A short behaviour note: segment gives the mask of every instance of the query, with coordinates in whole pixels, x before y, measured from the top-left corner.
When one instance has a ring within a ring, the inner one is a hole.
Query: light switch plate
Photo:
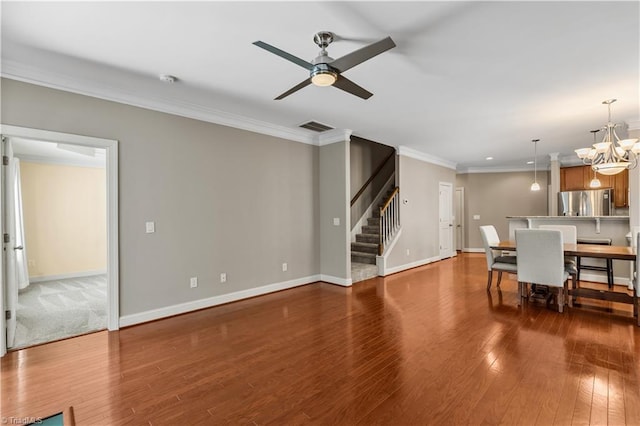
[[[146,227],[146,233],[154,233],[155,231],[155,222],[151,221],[147,221],[145,225]]]

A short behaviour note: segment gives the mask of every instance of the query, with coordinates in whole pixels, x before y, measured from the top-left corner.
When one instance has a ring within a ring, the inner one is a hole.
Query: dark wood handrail
[[[395,188],[386,201],[382,207],[380,207],[380,212],[384,212],[389,205],[396,194],[397,193],[399,192],[399,187],[395,187]]]
[[[376,169],[352,199],[351,198],[350,206],[353,206],[357,200],[362,194],[371,182],[375,179],[382,169],[386,164],[395,154],[395,149]]]

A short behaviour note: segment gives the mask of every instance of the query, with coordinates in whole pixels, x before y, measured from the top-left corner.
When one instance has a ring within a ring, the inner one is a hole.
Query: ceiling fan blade
[[[350,80],[346,78],[341,75],[339,75],[336,81],[333,85],[335,87],[366,100],[366,99],[370,98],[373,94],[369,92],[365,89]]]
[[[281,57],[302,67],[310,71],[314,65],[304,60],[286,52],[273,46],[268,44],[261,41],[257,41],[253,43],[253,44],[264,49]]]
[[[309,78],[302,82],[275,98],[275,100],[280,100],[289,95],[311,84],[311,78]]]
[[[386,38],[357,50],[341,57],[330,63],[331,67],[335,68],[341,72],[343,72],[363,62],[396,46],[391,37],[386,37]]]

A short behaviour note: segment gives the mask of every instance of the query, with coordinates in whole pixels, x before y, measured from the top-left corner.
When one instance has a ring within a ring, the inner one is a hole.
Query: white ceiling
[[[245,122],[244,128],[273,128],[276,133],[290,132],[292,139],[304,139],[306,132],[295,127],[311,119],[339,128],[352,129],[356,135],[394,146],[402,146],[457,164],[458,170],[531,168],[524,163],[533,158],[532,138],[539,138],[538,159],[544,163],[544,154],[558,152],[562,158],[576,160],[572,151],[593,141],[589,130],[605,125],[607,114],[603,99],[618,98],[612,109],[615,122],[640,120],[640,5],[638,1],[620,2],[275,2],[2,2],[2,76],[159,109],[223,123]],[[375,95],[366,101],[337,89],[309,86],[278,102],[272,99],[308,77],[304,69],[251,44],[258,39],[309,61],[319,53],[311,38],[319,30],[333,31],[338,38],[327,50],[335,58],[390,35],[398,46],[351,69],[343,74]],[[158,74],[173,74],[180,79],[175,84],[160,83]]]
[[[105,149],[65,144],[13,137],[11,139],[13,152],[15,156],[25,161],[66,165],[84,167],[105,168],[106,164],[106,153]]]

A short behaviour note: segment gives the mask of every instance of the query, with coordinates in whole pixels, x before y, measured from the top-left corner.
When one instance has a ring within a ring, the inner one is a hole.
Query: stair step
[[[356,242],[374,243],[377,244],[379,243],[379,235],[377,234],[367,234],[363,233],[361,234],[357,234],[356,237]]]
[[[352,252],[360,252],[377,254],[378,252],[378,244],[374,243],[360,242],[352,242],[351,244],[351,248]]]
[[[376,265],[359,263],[357,262],[351,262],[351,278],[353,283],[362,281],[373,278],[378,276],[378,269]]]
[[[376,254],[360,252],[356,252],[352,251],[351,254],[351,258],[352,262],[363,263],[371,264],[375,265],[376,263]]]
[[[379,232],[379,227],[377,226],[372,226],[364,225],[366,226],[362,226],[362,233],[367,234],[378,234]]]
[[[369,217],[371,218],[367,218],[367,225],[370,226],[379,226],[380,221],[380,217]]]

